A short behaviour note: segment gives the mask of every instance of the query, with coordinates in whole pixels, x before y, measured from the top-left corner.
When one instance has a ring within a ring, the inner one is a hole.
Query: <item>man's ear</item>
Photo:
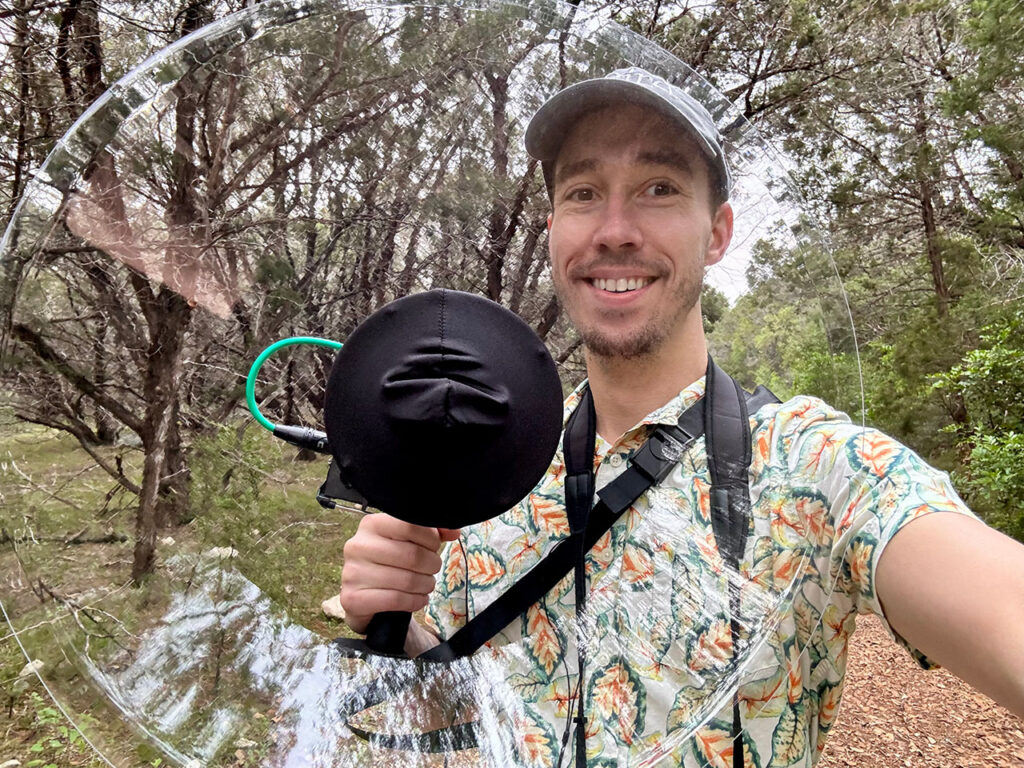
[[[552,214],[549,213],[546,220],[548,233],[549,232],[550,232],[552,224]]]
[[[715,213],[712,220],[711,234],[705,257],[705,266],[710,266],[719,262],[723,257],[730,243],[733,234],[734,214],[730,203],[724,201]]]

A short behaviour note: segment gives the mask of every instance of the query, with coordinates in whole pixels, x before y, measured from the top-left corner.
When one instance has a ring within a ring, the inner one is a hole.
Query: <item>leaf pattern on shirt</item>
[[[746,719],[763,718],[778,718],[782,711],[788,705],[788,698],[785,685],[787,677],[782,669],[778,667],[772,675],[743,685],[739,690],[739,696],[741,707],[741,716]]]
[[[587,554],[585,567],[588,575],[601,576],[607,569],[613,560],[615,555],[612,540],[611,531],[604,533],[597,541]]]
[[[794,706],[785,708],[772,736],[772,765],[788,766],[802,759],[806,753],[808,736],[807,719],[807,708],[801,699]]]
[[[706,765],[710,768],[733,768],[733,760],[734,744],[732,736],[732,724],[717,720],[696,732],[694,740],[694,751],[700,765]]]
[[[467,549],[467,569],[470,582],[474,587],[483,588],[490,588],[497,584],[506,573],[506,567],[504,561],[496,551],[489,547],[478,546]]]
[[[869,599],[874,598],[874,591],[872,567],[873,555],[878,542],[871,534],[865,534],[860,540],[854,542],[850,548],[847,562],[849,566],[850,578],[853,584],[859,591],[862,598]]]
[[[702,671],[722,668],[731,661],[733,648],[730,621],[723,618],[715,618],[701,628],[691,646],[689,662],[690,669],[697,671]]]
[[[541,558],[542,543],[534,533],[526,532],[511,542],[508,552],[507,564],[510,574],[516,574],[529,568]]]
[[[814,636],[818,634],[821,614],[802,592],[794,599],[793,610],[797,633],[797,640],[801,645],[809,643]]]
[[[514,729],[517,741],[516,745],[522,765],[539,767],[552,765],[557,747],[554,730],[548,722],[531,707],[525,706],[516,721]]]
[[[654,563],[652,554],[648,548],[642,544],[634,542],[628,542],[625,547],[622,556],[621,578],[633,589],[643,589],[649,587],[654,573]]]
[[[905,449],[901,445],[882,433],[871,430],[865,430],[856,437],[848,442],[847,451],[851,465],[866,469],[879,478],[885,477],[890,467],[898,460]]]
[[[466,565],[461,542],[457,540],[452,544],[451,551],[451,555],[445,560],[443,571],[444,576],[443,581],[443,587],[449,594],[462,587],[465,582],[466,574]]]
[[[526,649],[536,664],[538,669],[543,671],[545,679],[549,679],[562,660],[565,644],[564,636],[552,621],[547,609],[539,603],[529,607],[523,620],[525,625],[523,634],[526,639]]]
[[[608,731],[618,743],[629,746],[642,734],[646,712],[646,692],[638,675],[623,658],[615,658],[609,664],[595,671],[588,689],[588,700],[592,702],[593,710]]]
[[[568,536],[570,532],[568,521],[563,499],[559,497],[547,496],[535,493],[530,496],[529,501],[531,512],[531,521],[535,531],[551,538],[563,538]]]
[[[839,704],[843,689],[843,683],[840,682],[833,685],[826,685],[822,688],[819,699],[818,708],[818,718],[819,728],[826,730],[832,727],[838,714]]]
[[[821,476],[831,471],[838,458],[838,450],[841,446],[841,441],[834,428],[818,428],[811,431],[807,438],[802,442],[799,454],[799,461],[810,473]]]

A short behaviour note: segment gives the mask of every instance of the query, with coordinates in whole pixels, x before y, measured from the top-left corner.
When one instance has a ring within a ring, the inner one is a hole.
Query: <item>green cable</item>
[[[255,400],[255,384],[260,369],[267,358],[283,347],[301,344],[306,344],[337,349],[342,349],[342,343],[332,340],[315,337],[304,337],[300,336],[282,339],[270,345],[256,358],[249,371],[246,384],[246,400],[249,410],[257,421],[268,430],[273,432],[276,426],[263,416]]]

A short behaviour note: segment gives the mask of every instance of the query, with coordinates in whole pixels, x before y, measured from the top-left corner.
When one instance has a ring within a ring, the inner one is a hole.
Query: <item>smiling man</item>
[[[694,440],[663,480],[646,490],[586,556],[587,598],[596,615],[583,685],[570,673],[575,639],[566,628],[576,609],[573,589],[556,588],[492,641],[523,644],[524,715],[533,718],[533,763],[589,765],[622,765],[664,759],[664,764],[723,768],[813,765],[820,756],[842,694],[847,645],[858,612],[875,612],[923,665],[942,664],[1018,714],[1024,714],[1024,547],[980,523],[964,506],[945,477],[891,438],[858,426],[816,398],[799,397],[750,412],[749,510],[735,568],[727,565],[709,515],[711,481],[705,439]],[[584,342],[588,381],[566,401],[568,415],[588,388],[596,417],[596,488],[621,476],[655,427],[675,424],[688,409],[703,406],[708,358],[701,320],[700,293],[704,269],[724,257],[733,230],[729,172],[720,137],[709,114],[684,91],[645,71],[630,69],[566,88],[538,110],[526,134],[527,150],[542,162],[552,204],[549,226],[552,275],[560,300]],[[346,548],[341,597],[351,628],[361,632],[376,611],[427,609],[428,630],[414,624],[406,647],[413,652],[452,634],[567,536],[564,456],[559,453],[535,492],[507,515],[461,532],[416,528],[379,514],[368,516]],[[727,660],[742,646],[745,630],[728,623],[757,589],[791,591],[773,630],[706,725],[681,739],[677,731],[701,697],[702,648]],[[568,705],[583,698],[582,740],[559,741]],[[495,560],[486,584],[474,584],[464,565],[474,552],[489,552]]]

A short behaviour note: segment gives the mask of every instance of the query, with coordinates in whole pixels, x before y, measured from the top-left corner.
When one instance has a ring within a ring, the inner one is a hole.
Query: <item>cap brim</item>
[[[636,83],[608,78],[600,78],[580,82],[566,88],[547,101],[534,115],[526,131],[525,146],[530,155],[546,164],[555,160],[563,143],[573,128],[584,115],[604,107],[623,103],[647,107],[654,109],[682,127],[712,161],[717,162],[716,154],[688,117],[664,98]]]

